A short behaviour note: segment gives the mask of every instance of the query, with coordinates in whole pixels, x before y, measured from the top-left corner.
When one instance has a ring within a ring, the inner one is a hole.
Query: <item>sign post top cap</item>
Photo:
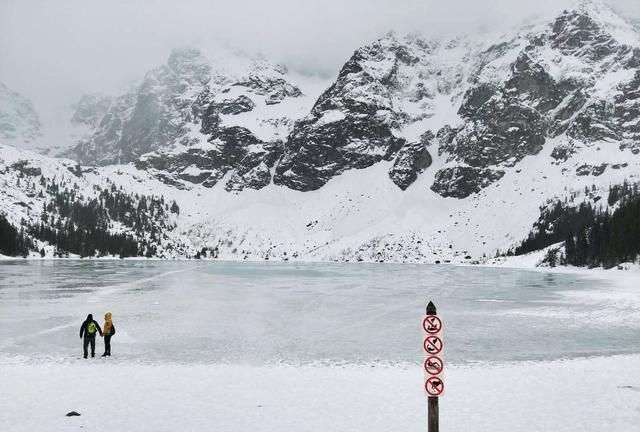
[[[437,315],[436,307],[432,301],[430,301],[427,306],[426,309],[426,314],[429,315]]]

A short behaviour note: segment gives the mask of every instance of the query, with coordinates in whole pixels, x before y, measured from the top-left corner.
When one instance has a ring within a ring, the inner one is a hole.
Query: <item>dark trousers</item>
[[[112,336],[110,335],[106,335],[104,336],[105,354],[109,356],[110,356],[111,352],[110,353],[111,349],[110,341]]]
[[[84,336],[83,343],[84,358],[88,358],[88,350],[89,344],[91,347],[91,356],[94,357],[95,355],[95,345],[96,339],[95,335],[93,336]]]

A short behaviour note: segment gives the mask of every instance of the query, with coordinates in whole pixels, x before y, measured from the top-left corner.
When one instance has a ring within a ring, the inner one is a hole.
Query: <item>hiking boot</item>
[[[104,357],[109,356],[107,355],[109,354],[105,353],[101,356]]]

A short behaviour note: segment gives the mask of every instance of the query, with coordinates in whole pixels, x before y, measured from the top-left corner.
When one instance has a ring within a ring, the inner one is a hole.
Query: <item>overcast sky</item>
[[[531,16],[554,13],[571,4],[572,0],[267,0],[0,0],[0,81],[40,103],[45,100],[68,104],[84,92],[118,93],[133,80],[164,61],[172,47],[190,45],[204,47],[216,40],[222,40],[249,52],[260,51],[295,68],[311,73],[334,75],[342,64],[357,47],[391,30],[432,34],[469,31],[481,27],[490,28],[512,26]],[[614,6],[631,16],[640,17],[640,0],[611,0]]]

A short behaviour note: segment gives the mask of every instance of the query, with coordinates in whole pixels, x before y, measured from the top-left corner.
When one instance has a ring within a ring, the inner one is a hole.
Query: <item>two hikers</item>
[[[101,338],[104,334],[105,342],[105,352],[102,357],[111,355],[111,347],[110,342],[111,338],[115,333],[115,327],[112,322],[112,318],[111,313],[106,313],[105,318],[104,333],[99,324],[93,319],[93,315],[89,314],[86,319],[82,324],[80,330],[80,338],[83,339],[83,348],[84,358],[88,359],[88,348],[91,347],[91,357],[95,357],[95,348],[96,334],[100,334]]]

